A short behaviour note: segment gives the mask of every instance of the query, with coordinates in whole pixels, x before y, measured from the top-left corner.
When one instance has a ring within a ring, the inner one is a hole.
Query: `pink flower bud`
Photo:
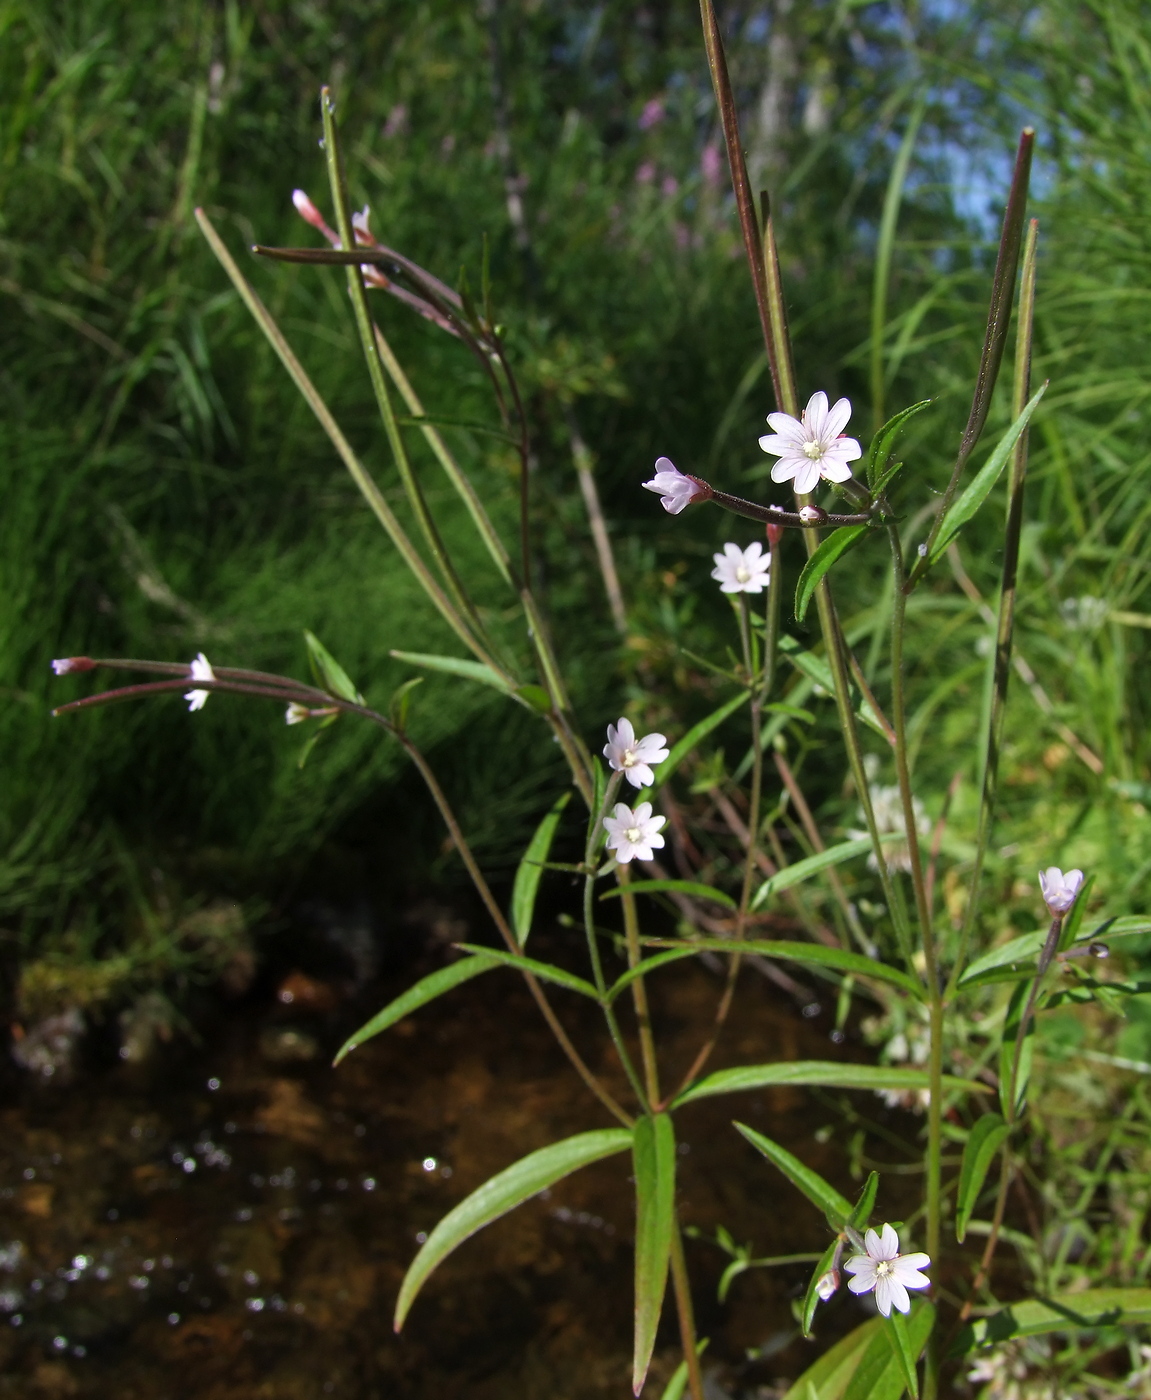
[[[816,1291],[821,1301],[826,1302],[837,1292],[840,1282],[840,1275],[838,1269],[831,1269],[821,1276],[816,1285]]]
[[[51,662],[52,671],[58,676],[76,672],[85,672],[96,668],[97,663],[88,657],[69,657],[71,658],[56,659]]]
[[[303,189],[295,189],[292,195],[293,203],[297,211],[305,221],[321,232],[326,239],[336,248],[340,248],[340,242],[338,236],[327,224],[322,214]]]
[[[801,508],[799,512],[801,520],[807,524],[822,524],[827,522],[828,518],[827,512],[818,507],[809,505]]]
[[[770,547],[773,551],[783,538],[784,532],[784,526],[781,524],[774,524],[770,522],[766,524],[765,530]],[[769,508],[773,510],[779,510],[782,514],[782,508],[773,505]]]

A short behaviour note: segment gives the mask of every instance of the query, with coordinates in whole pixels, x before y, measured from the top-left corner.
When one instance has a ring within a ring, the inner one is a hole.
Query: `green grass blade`
[[[677,1107],[698,1099],[778,1085],[808,1086],[876,1091],[885,1089],[918,1090],[929,1088],[929,1074],[922,1070],[819,1061],[787,1061],[737,1067],[712,1073],[688,1088],[676,1101]],[[944,1075],[944,1093],[966,1092],[988,1093],[988,1086],[975,1081]]]
[[[951,1354],[962,1355],[980,1345],[1052,1332],[1071,1333],[1118,1326],[1146,1326],[1151,1323],[1151,1288],[1095,1288],[1081,1292],[1026,1300],[1012,1304],[989,1316],[968,1324],[958,1336]]]
[[[676,770],[686,756],[695,748],[698,743],[749,699],[749,692],[744,691],[734,697],[695,725],[672,747],[667,758],[654,769],[654,779],[656,787],[666,781]]]
[[[636,1186],[635,1311],[633,1366],[633,1391],[638,1397],[649,1369],[665,1293],[669,1267],[672,1232],[675,1228],[674,1208],[676,1145],[671,1117],[665,1113],[639,1117],[634,1128],[633,1159]]]
[[[978,1119],[970,1131],[964,1149],[956,1202],[956,1237],[958,1242],[963,1242],[970,1219],[987,1174],[996,1155],[1010,1133],[1010,1128],[999,1114],[987,1113]]]
[[[520,863],[514,880],[511,904],[511,924],[518,944],[521,949],[525,946],[531,930],[537,891],[561,815],[571,796],[569,792],[562,794],[538,826]]]
[[[923,991],[921,984],[908,974],[890,965],[849,950],[795,941],[700,939],[684,946],[680,956],[691,956],[701,952],[736,953],[751,953],[770,958],[826,968],[852,975],[871,977],[900,987],[903,991],[922,999]],[[668,946],[665,941],[650,940],[649,946]]]
[[[832,846],[824,851],[788,866],[762,883],[752,900],[751,911],[759,910],[771,896],[800,883],[827,869],[871,851],[872,844],[869,837],[860,837]],[[889,843],[907,838],[899,833],[891,833],[884,839]]]
[[[582,1133],[534,1152],[487,1181],[445,1216],[431,1233],[405,1275],[395,1309],[394,1328],[399,1331],[421,1287],[439,1263],[470,1236],[581,1167],[628,1149],[634,1137],[627,1129],[617,1128]]]
[[[484,956],[501,965],[532,974],[540,979],[578,993],[598,1002],[599,994],[594,985],[582,978],[550,963],[546,963],[499,949],[487,949],[473,945],[459,944],[461,951]]]
[[[417,1009],[457,986],[498,966],[496,961],[480,949],[472,956],[459,960],[425,977],[369,1020],[344,1043],[335,1057],[332,1065],[338,1065],[351,1051],[396,1023]]]

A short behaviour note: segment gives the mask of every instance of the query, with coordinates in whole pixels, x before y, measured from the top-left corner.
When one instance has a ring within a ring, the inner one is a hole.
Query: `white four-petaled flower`
[[[884,1224],[879,1235],[872,1229],[867,1230],[864,1239],[866,1253],[854,1255],[845,1262],[844,1270],[853,1276],[847,1285],[854,1294],[862,1294],[874,1290],[877,1307],[884,1317],[890,1316],[892,1306],[904,1313],[910,1312],[910,1301],[907,1290],[927,1288],[931,1282],[920,1270],[930,1266],[929,1255],[919,1252],[900,1255],[898,1233],[888,1224]]]
[[[848,464],[863,455],[859,441],[841,434],[851,415],[851,402],[843,397],[829,409],[826,393],[819,391],[813,394],[798,420],[782,411],[769,414],[767,420],[774,432],[759,438],[759,445],[765,452],[780,458],[771,469],[772,480],[779,482],[792,480],[797,494],[811,493],[821,478],[834,482],[843,482],[851,478],[852,472]]]
[[[733,542],[725,543],[723,552],[712,555],[716,565],[710,576],[720,582],[722,593],[733,594],[741,592],[759,594],[769,582],[770,556],[764,554],[761,544],[755,540],[743,551]]]
[[[290,702],[286,709],[286,723],[290,726],[307,721],[312,716],[309,708],[296,702]]]
[[[660,456],[655,462],[656,474],[652,480],[643,483],[643,487],[660,495],[663,508],[673,515],[682,512],[695,496],[702,494],[700,484],[691,477],[680,472],[669,458]]]
[[[192,681],[212,682],[216,679],[212,668],[205,655],[201,652],[190,664],[190,673]],[[185,693],[184,697],[188,702],[190,711],[196,711],[202,709],[208,699],[210,692],[204,689],[197,688]]]
[[[1039,881],[1043,898],[1052,916],[1060,916],[1067,913],[1074,903],[1084,880],[1083,872],[1078,869],[1071,870],[1064,874],[1058,867],[1051,867],[1039,873]]]
[[[654,783],[654,775],[651,765],[663,762],[669,755],[669,751],[665,746],[665,735],[655,732],[637,741],[633,725],[626,717],[621,717],[617,726],[609,725],[607,729],[608,742],[603,751],[612,770],[622,773],[633,787],[639,788]]]
[[[622,803],[615,804],[612,816],[603,818],[603,824],[608,833],[606,847],[614,852],[618,863],[625,864],[637,857],[642,860],[653,860],[653,850],[665,846],[664,837],[659,834],[666,821],[665,817],[652,815],[651,803],[641,802],[632,810]]]

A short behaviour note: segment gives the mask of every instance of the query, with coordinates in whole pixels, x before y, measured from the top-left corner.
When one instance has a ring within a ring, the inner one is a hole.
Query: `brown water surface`
[[[330,1069],[331,1054],[351,1028],[418,976],[410,971],[348,1004],[324,993],[254,1003],[216,1019],[197,1048],[170,1049],[146,1070],[126,1065],[85,1070],[69,1085],[42,1088],[11,1070],[0,1120],[0,1396],[164,1400],[505,1400],[623,1400],[629,1393],[633,1204],[626,1156],[578,1173],[466,1243],[431,1277],[399,1338],[390,1325],[397,1290],[421,1238],[453,1204],[493,1173],[552,1140],[610,1123],[553,1045],[528,996],[511,974],[491,973],[448,995]],[[797,1089],[702,1101],[679,1114],[681,1219],[709,1233],[722,1224],[764,1256],[823,1249],[828,1229],[817,1211],[734,1134],[736,1116],[783,1142],[849,1192],[858,1189],[844,1171],[843,1128],[831,1106]],[[791,1307],[810,1275],[805,1264],[743,1274],[720,1307],[715,1284],[727,1260],[715,1246],[696,1239],[687,1246],[714,1394],[766,1398],[818,1354],[799,1338]],[[837,1056],[826,1011],[810,1016],[755,975],[746,975],[714,1065]],[[688,1065],[713,1012],[719,985],[706,969],[682,964],[655,983],[655,1005],[668,1081]],[[614,1055],[589,1005],[560,992],[553,999],[589,1061],[625,1093]],[[673,1308],[666,1308],[649,1394],[657,1396],[678,1360]],[[842,1295],[826,1311],[821,1344],[862,1318],[860,1305]]]

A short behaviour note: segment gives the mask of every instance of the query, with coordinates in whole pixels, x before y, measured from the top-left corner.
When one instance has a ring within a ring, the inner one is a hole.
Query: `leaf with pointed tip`
[[[869,449],[866,467],[866,476],[870,487],[875,494],[881,492],[894,476],[894,470],[885,473],[886,464],[898,433],[906,422],[931,404],[932,400],[923,400],[893,415],[875,435]]]
[[[877,1091],[885,1089],[920,1090],[930,1087],[927,1071],[846,1063],[811,1061],[789,1061],[739,1067],[715,1072],[696,1082],[675,1100],[676,1108],[701,1098],[777,1085],[809,1086]],[[988,1085],[946,1074],[943,1078],[944,1093],[971,1092],[988,1093]]]
[[[879,1173],[873,1170],[869,1174],[868,1178],[855,1205],[852,1210],[849,1222],[856,1230],[863,1230],[866,1226],[874,1206],[879,1183]]]
[[[979,1346],[1006,1341],[1015,1338],[1054,1332],[1071,1333],[1115,1326],[1146,1326],[1151,1323],[1151,1288],[1094,1288],[1080,1292],[1026,1300],[1009,1305],[998,1312],[970,1323],[959,1333],[951,1355],[962,1355]]]
[[[836,1229],[841,1229],[850,1217],[852,1208],[849,1202],[821,1176],[776,1142],[736,1120],[734,1125],[738,1132],[776,1167],[833,1222]]]
[[[305,630],[304,635],[313,671],[321,687],[333,695],[354,704],[364,705],[364,699],[344,670],[313,633]]]
[[[859,837],[838,844],[786,867],[762,883],[751,902],[751,910],[755,911],[762,907],[771,896],[802,882],[827,869],[872,850],[871,837]],[[906,840],[906,836],[900,833],[887,833],[880,838],[884,845]]]
[[[743,691],[722,705],[690,729],[671,749],[667,758],[654,768],[654,783],[656,787],[667,781],[691,751],[722,722],[748,701],[750,692]]]
[[[599,993],[590,982],[555,965],[512,953],[501,949],[488,949],[474,945],[458,944],[461,951],[485,956],[495,963],[532,974],[540,979],[565,988],[598,1001]]]
[[[344,1042],[332,1064],[337,1066],[351,1051],[396,1023],[415,1010],[464,982],[496,967],[498,963],[482,949],[472,956],[461,959],[425,977],[379,1012]]]
[[[970,1130],[963,1154],[956,1204],[956,1237],[958,1242],[963,1242],[970,1219],[988,1171],[997,1153],[1010,1133],[1010,1128],[998,1113],[986,1113],[979,1118]]]
[[[797,581],[794,604],[794,614],[797,622],[803,621],[812,598],[819,584],[833,565],[859,543],[870,527],[867,523],[839,527],[822,540],[806,562]]]
[[[463,658],[411,652],[393,649],[388,653],[392,658],[426,669],[473,681],[491,687],[506,695],[515,694],[507,681],[492,667],[480,662]]]
[[[681,1361],[659,1400],[682,1400],[688,1381],[688,1370],[686,1361]],[[709,1342],[709,1338],[704,1338],[697,1342],[696,1349],[697,1355],[702,1355]]]
[[[842,1393],[844,1400],[899,1400],[906,1387],[903,1363],[893,1350],[891,1336],[886,1326],[881,1326],[872,1337],[855,1370]],[[935,1310],[929,1302],[912,1302],[912,1312],[907,1328],[910,1349],[916,1357],[922,1352],[935,1322]]]
[[[818,1287],[821,1280],[831,1267],[837,1250],[840,1246],[840,1241],[837,1237],[830,1243],[813,1271],[805,1294],[802,1311],[802,1330],[805,1337],[811,1336],[811,1326],[814,1315],[820,1301]]]
[[[525,946],[531,930],[537,891],[561,815],[572,795],[568,792],[562,794],[539,824],[517,869],[513,887],[511,906],[511,922],[516,941],[521,949]]]
[[[822,967],[856,976],[864,976],[887,982],[920,999],[924,997],[924,989],[918,981],[898,968],[850,950],[796,941],[712,939],[693,939],[688,943],[678,942],[675,951],[679,957],[695,956],[701,953],[751,954],[818,967]],[[650,946],[668,946],[669,940],[643,940]],[[672,960],[670,953],[666,958],[651,960],[653,964]]]
[[[1016,443],[1025,430],[1047,387],[1046,382],[1038,390],[996,445],[985,464],[947,511],[932,548],[930,562],[935,563],[965,524],[975,515],[986,499],[1011,455]]]
[[[886,1321],[886,1328],[892,1352],[902,1373],[904,1385],[914,1400],[919,1400],[919,1389],[917,1367],[918,1353],[913,1347],[907,1318],[897,1309],[893,1309]]]
[[[874,1336],[881,1329],[881,1319],[873,1318],[857,1327],[833,1346],[813,1363],[788,1390],[784,1400],[841,1400],[847,1386],[862,1360]]]
[[[658,879],[654,880],[634,882],[627,885],[613,888],[600,895],[601,900],[618,897],[625,893],[636,894],[641,893],[678,892],[689,896],[711,900],[733,910],[738,907],[736,901],[725,892],[699,882],[676,879]]]
[[[1036,1019],[1033,1013],[1024,1028],[1021,1024],[1029,996],[1029,986],[1024,982],[1015,988],[1010,999],[1000,1040],[999,1063],[999,1094],[1001,1107],[1005,1118],[1014,1118],[1018,1110],[1025,1102],[1033,1054]],[[1019,1056],[1016,1081],[1014,1087],[1014,1112],[1010,1104],[1012,1070],[1015,1064],[1015,1053],[1021,1029],[1024,1037]]]
[[[439,1263],[470,1236],[579,1168],[629,1148],[634,1135],[626,1129],[616,1128],[581,1133],[532,1153],[485,1182],[449,1212],[432,1231],[406,1273],[395,1310],[395,1329],[399,1331],[420,1288]]]
[[[649,1368],[665,1293],[675,1219],[674,1210],[676,1147],[671,1116],[665,1113],[641,1116],[635,1123],[633,1149],[637,1210],[635,1257],[635,1315],[633,1369],[633,1392],[639,1396]]]

